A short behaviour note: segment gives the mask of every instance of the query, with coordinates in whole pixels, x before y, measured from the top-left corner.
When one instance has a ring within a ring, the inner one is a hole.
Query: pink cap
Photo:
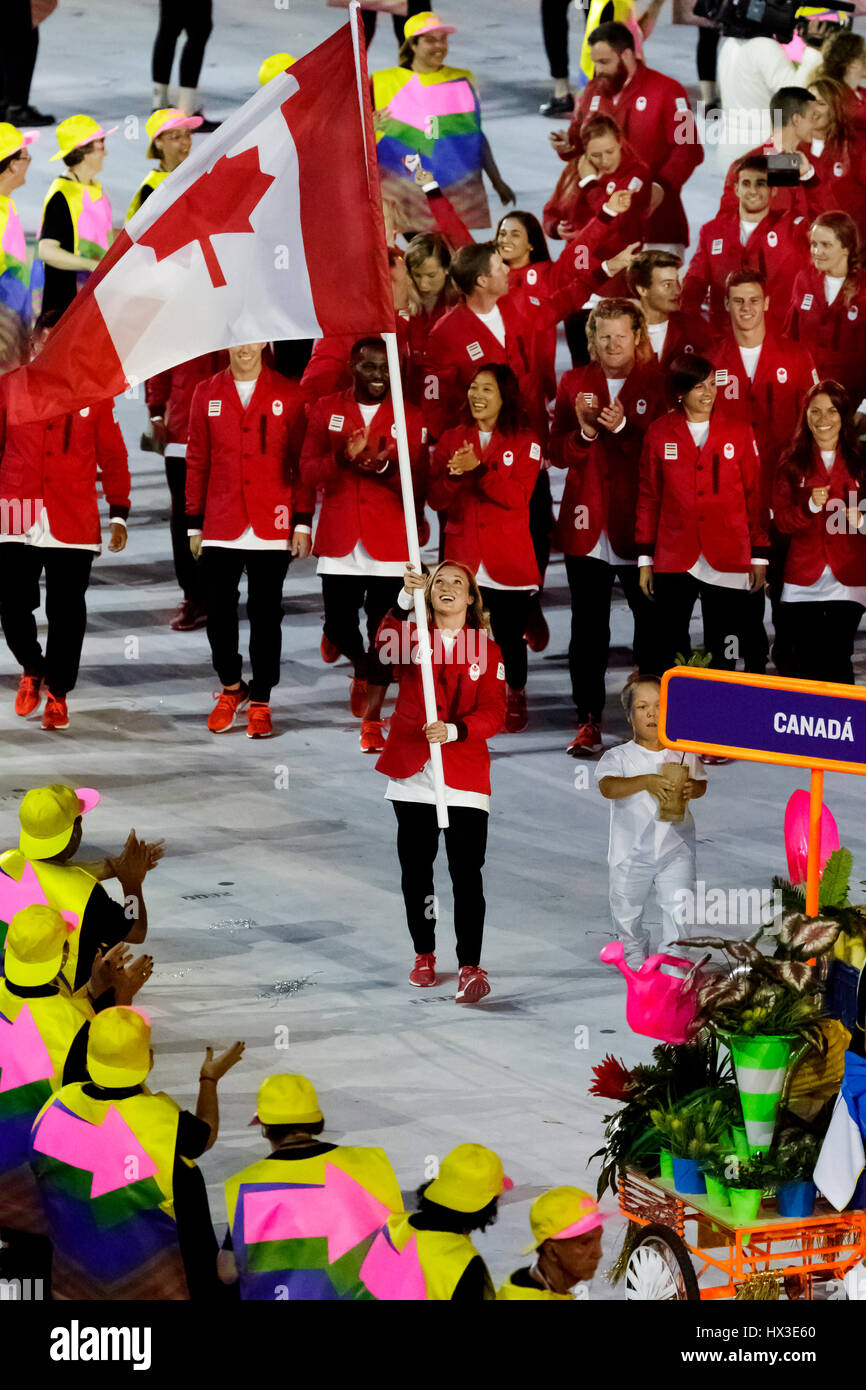
[[[91,788],[76,788],[75,793],[81,804],[81,814],[85,814],[92,810],[98,803],[100,799],[99,792]]]

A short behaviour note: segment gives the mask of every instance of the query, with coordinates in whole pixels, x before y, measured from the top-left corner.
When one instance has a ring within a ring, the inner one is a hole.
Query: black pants
[[[485,859],[489,813],[476,808],[450,807],[449,828],[444,831],[446,852],[454,899],[454,917],[458,965],[480,965],[486,904],[483,893],[482,871]],[[438,852],[439,834],[435,806],[422,803],[393,801],[398,824],[397,848],[401,871],[401,885],[410,933],[417,955],[435,952],[436,916],[433,867]]]
[[[427,0],[408,0],[408,7],[406,16],[393,14],[392,19],[394,31],[398,44],[403,42],[406,19],[424,11],[427,6]],[[364,9],[361,13],[366,43],[369,48],[375,33],[378,15],[377,11]]]
[[[186,599],[199,606],[204,604],[198,562],[191,553],[187,532],[188,524],[185,512],[186,462],[185,457],[168,457],[164,459],[165,472],[171,500],[170,533],[174,567],[178,583]]]
[[[742,656],[746,672],[763,672],[765,656],[761,649],[756,630],[758,601],[763,608],[764,591],[757,596],[747,590],[737,590],[702,582],[687,573],[656,573],[654,577],[655,600],[658,608],[660,649],[659,664],[662,671],[676,664],[677,652],[687,660],[691,652],[689,625],[695,603],[700,597],[704,634],[704,650],[712,656],[710,666],[715,669],[734,669],[738,658]]]
[[[0,106],[26,106],[29,102],[30,88],[38,50],[38,28],[32,21],[30,0],[6,0],[3,9],[3,36],[0,48]]]
[[[854,641],[864,610],[863,606],[856,602],[840,600],[822,603],[807,601],[781,604],[792,638],[793,668],[789,674],[799,678],[850,684],[854,683],[852,659]]]
[[[541,19],[544,44],[552,79],[559,80],[567,79],[569,75],[569,37],[568,14],[571,0],[541,0]]]
[[[388,685],[392,678],[391,668],[380,663],[375,650],[375,637],[382,620],[395,604],[402,585],[401,577],[373,576],[347,576],[322,574],[321,578],[325,617],[323,627],[324,634],[353,665],[355,676],[374,685]],[[368,647],[366,651],[359,621],[361,608],[365,611]]]
[[[233,685],[242,679],[243,660],[239,650],[239,626],[238,622],[239,584],[242,573],[247,572],[247,614],[250,626],[251,700],[268,703],[272,688],[278,684],[281,651],[282,589],[291,558],[288,551],[238,550],[209,545],[201,552],[201,577],[208,615],[207,632],[215,671],[223,686]]]
[[[87,617],[85,598],[95,552],[69,549],[43,549],[15,542],[0,543],[0,624],[9,649],[25,674],[42,677],[52,695],[63,699],[76,685]],[[48,623],[48,636],[44,655],[38,639],[35,613],[40,605],[40,577],[44,571],[46,584],[45,610]]]
[[[549,563],[553,523],[552,498],[548,471],[541,468],[529,501],[529,529],[543,588],[546,569]]]
[[[212,0],[160,0],[160,18],[152,55],[152,80],[162,85],[170,84],[175,51],[181,34],[186,33],[186,40],[181,54],[179,70],[179,85],[188,88],[197,88],[207,40],[212,30]]]
[[[533,593],[523,590],[501,590],[484,586],[480,589],[484,606],[489,612],[493,637],[501,649],[507,685],[513,690],[521,691],[526,687],[528,668],[527,646],[524,635],[530,611],[535,597]]]
[[[656,634],[656,613],[652,604],[640,590],[637,565],[614,567],[597,558],[565,556],[565,565],[571,596],[571,637],[568,654],[573,697],[580,722],[600,722],[605,702],[605,679],[610,647],[610,611],[613,583],[618,578],[634,619],[633,647],[635,664],[643,674],[657,673],[655,662],[658,645]]]
[[[715,82],[717,75],[717,53],[721,31],[714,28],[699,26],[698,30],[697,47],[697,74],[699,81]]]

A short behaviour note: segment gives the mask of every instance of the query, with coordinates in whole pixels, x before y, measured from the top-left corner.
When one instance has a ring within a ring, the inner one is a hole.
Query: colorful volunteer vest
[[[590,0],[585,26],[580,58],[578,80],[578,88],[584,88],[595,74],[587,38],[602,21],[602,12],[613,10],[607,16],[608,20],[615,21],[626,25],[635,39],[635,53],[639,60],[642,56],[642,34],[637,21],[633,0]]]
[[[69,953],[61,974],[74,991],[80,941],[80,930],[88,900],[98,880],[84,869],[72,864],[60,865],[37,860],[29,862],[19,850],[11,850],[0,855],[0,870],[19,884],[20,890],[5,910],[11,916],[22,907],[36,903],[48,905],[66,914],[72,914],[76,920],[67,920]],[[0,913],[0,932],[4,934],[9,920]]]
[[[155,190],[168,175],[168,171],[160,169],[155,169],[148,174],[139,187],[134,196],[127,211],[125,221],[128,222],[142,206],[142,193],[145,188]]]
[[[361,1277],[370,1295],[380,1301],[450,1301],[465,1270],[477,1253],[470,1238],[458,1233],[418,1230],[409,1224],[409,1214],[403,1213],[391,1217],[375,1236],[361,1269]]]
[[[0,195],[0,305],[17,315],[29,328],[31,312],[29,279],[26,262],[27,256],[24,233],[13,199],[8,196]]]
[[[98,260],[104,256],[109,246],[112,223],[112,212],[109,200],[98,183],[82,184],[68,178],[58,177],[51,183],[43,204],[43,218],[48,203],[55,193],[61,193],[69,206],[74,234],[72,253],[78,255]],[[44,283],[44,263],[36,256],[31,269],[30,286],[34,316],[41,311]],[[90,271],[79,271],[76,278],[79,291],[87,279]],[[41,226],[37,241],[41,235]]]
[[[515,1301],[519,1300],[540,1301],[574,1301],[572,1294],[559,1294],[539,1286],[532,1287],[516,1285],[512,1281],[513,1275],[509,1277],[497,1292],[496,1297],[497,1301]]]
[[[383,1149],[341,1147],[304,1159],[285,1160],[273,1158],[258,1161],[229,1179],[225,1188],[228,1219],[243,1300],[340,1301],[371,1300],[360,1274],[373,1235],[402,1203],[396,1178]]]
[[[31,1159],[55,1245],[55,1291],[68,1298],[107,1299],[187,1299],[188,1292],[178,1243],[173,1201],[173,1174],[180,1107],[164,1093],[151,1094],[145,1088],[131,1097],[101,1100],[86,1095],[81,1083],[63,1087],[41,1110],[32,1129]]]

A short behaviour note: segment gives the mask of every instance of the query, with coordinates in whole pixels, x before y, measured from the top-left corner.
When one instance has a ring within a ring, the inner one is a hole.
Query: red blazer
[[[550,441],[551,463],[568,470],[553,543],[567,555],[585,556],[594,548],[603,530],[607,532],[614,551],[624,559],[637,559],[634,533],[639,461],[646,428],[664,409],[664,380],[655,362],[635,365],[627,375],[619,394],[627,422],[617,435],[601,428],[594,442],[583,440],[573,405],[579,392],[593,393],[602,405],[611,403],[606,378],[599,364],[593,362],[563,373],[558,390]]]
[[[289,539],[296,523],[311,523],[316,491],[299,478],[298,461],[305,424],[304,395],[299,385],[263,365],[248,407],[243,408],[229,368],[199,384],[193,396],[187,453],[186,510],[189,526],[201,526],[204,540],[236,540],[250,524],[262,539]]]
[[[786,335],[808,348],[815,362],[820,377],[837,379],[845,388],[855,409],[866,392],[866,352],[864,348],[864,333],[866,329],[866,276],[862,280],[849,302],[845,297],[845,286],[840,290],[832,305],[827,305],[824,290],[824,277],[810,265],[800,271],[795,279],[789,299],[789,311],[785,328]]]
[[[762,271],[767,279],[766,293],[769,298],[768,319],[781,330],[790,302],[791,286],[798,272],[808,260],[807,220],[771,210],[754,228],[745,245],[740,244],[740,213],[736,207],[732,212],[723,212],[702,227],[698,247],[683,282],[681,309],[687,313],[698,312],[708,296],[710,324],[717,333],[724,333],[728,319],[724,306],[726,276],[732,271],[745,266]]]
[[[842,507],[831,505],[841,500],[842,506],[857,505],[866,495],[866,488],[856,482],[842,451],[837,451],[832,467],[828,471],[816,447],[809,472],[796,486],[792,484],[782,467],[777,470],[773,492],[774,521],[779,530],[791,536],[784,569],[784,581],[801,585],[813,585],[828,564],[840,583],[855,586],[866,585],[866,535],[861,531],[850,533]],[[812,513],[809,504],[812,488],[828,486],[830,490],[828,502],[820,513]]]
[[[807,153],[818,174],[818,182],[809,195],[809,211],[812,218],[824,212],[844,209],[857,223],[861,244],[866,240],[866,149],[861,141],[847,140],[825,145],[820,155]]]
[[[537,585],[541,582],[529,528],[529,501],[540,469],[541,445],[533,433],[527,430],[508,436],[495,429],[486,450],[482,450],[476,426],[471,424],[448,429],[434,451],[429,496],[432,508],[447,513],[444,530],[444,558],[459,561],[476,571],[481,563],[496,582],[514,586]],[[478,469],[454,478],[447,473],[448,460],[465,440],[471,443],[482,462]]]
[[[652,555],[654,568],[662,572],[686,573],[702,554],[711,566],[722,572],[749,572],[752,557],[767,553],[768,539],[762,517],[759,456],[751,427],[712,412],[708,440],[700,451],[696,448],[682,410],[672,410],[654,422],[647,431],[641,460],[636,529],[638,553]]]
[[[579,128],[588,117],[595,114],[608,114],[616,120],[629,144],[650,168],[653,180],[664,188],[666,197],[645,224],[644,235],[646,241],[689,244],[689,228],[680,195],[681,188],[705,158],[685,89],[678,81],[646,66],[641,60],[634,75],[616,95],[608,97],[597,79],[591,80],[581,93],[569,131],[570,141],[574,150],[580,151]]]
[[[692,353],[703,356],[710,356],[713,337],[710,328],[698,314],[676,311],[669,316],[668,327],[663,346],[661,357],[656,356],[656,360],[664,373],[672,361],[682,353]]]
[[[484,362],[504,363],[512,367],[518,377],[526,408],[530,409],[538,400],[542,387],[534,374],[535,359],[531,343],[532,331],[527,308],[515,306],[506,294],[499,302],[506,335],[504,348],[473,311],[462,302],[450,308],[434,326],[428,337],[424,389],[425,415],[431,435],[436,439],[454,422],[464,404],[468,384]]]
[[[369,442],[372,453],[388,458],[383,472],[371,473],[358,468],[357,461],[347,459],[344,448],[351,433],[363,427],[363,418],[351,390],[320,399],[311,409],[301,455],[301,476],[305,487],[322,489],[322,503],[316,530],[313,550],[316,555],[339,557],[350,554],[359,540],[373,560],[402,561],[409,558],[398,466],[393,410],[390,398],[382,402],[370,425]],[[419,412],[407,404],[406,417],[417,510],[423,511],[427,465],[426,434]]]
[[[145,399],[150,415],[164,415],[167,434],[167,443],[186,445],[188,435],[189,415],[195,389],[198,384],[228,366],[228,354],[224,352],[212,352],[176,366],[156,375],[145,382]]]
[[[616,191],[631,187],[633,195],[629,211],[617,217],[617,230],[621,237],[621,247],[644,240],[644,230],[648,219],[653,180],[649,166],[624,142],[619,168],[605,176],[597,176],[584,183],[580,182],[575,159],[570,161],[561,175],[556,187],[543,212],[542,225],[547,236],[559,240],[558,225],[562,220],[581,227],[600,213],[610,196]]]
[[[45,421],[13,425],[7,425],[5,411],[0,413],[0,534],[20,534],[38,521],[44,507],[54,539],[67,544],[99,544],[101,540],[97,487],[101,484],[111,515],[125,519],[130,509],[130,477],[126,449],[114,413],[113,400],[106,400],[96,405]]]
[[[500,648],[483,630],[464,628],[449,659],[433,627],[431,641],[438,719],[458,726],[458,740],[441,745],[445,783],[452,788],[490,794],[490,759],[486,741],[503,730],[505,710],[505,677]],[[426,722],[420,669],[417,660],[417,634],[414,616],[396,608],[384,618],[376,638],[377,653],[382,661],[393,666],[399,682],[397,701],[391,720],[386,746],[376,765],[378,770],[392,778],[405,779],[420,771],[430,757],[430,746],[423,732]]]
[[[769,510],[776,465],[780,454],[792,438],[800,418],[805,394],[819,380],[811,357],[806,349],[768,330],[758,360],[754,380],[750,381],[744,367],[738,346],[731,333],[721,339],[710,355],[716,367],[718,389],[714,413],[749,424],[754,432],[761,461],[763,505]]]
[[[818,193],[821,177],[818,161],[810,152],[809,146],[801,144],[798,148],[804,153],[815,171],[810,178],[795,185],[773,187],[771,195],[771,211],[810,219],[816,213],[812,201]],[[741,159],[755,156],[767,156],[778,153],[773,145],[769,143],[756,147],[744,156],[740,156],[731,163],[726,173],[723,192],[718,211],[738,213],[738,203],[735,188]]]

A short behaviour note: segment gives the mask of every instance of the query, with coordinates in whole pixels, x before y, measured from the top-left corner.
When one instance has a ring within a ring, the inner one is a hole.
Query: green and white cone
[[[727,1039],[731,1051],[742,1107],[747,1139],[750,1153],[766,1152],[771,1145],[790,1056],[793,1039],[787,1036],[761,1036],[733,1035]]]

